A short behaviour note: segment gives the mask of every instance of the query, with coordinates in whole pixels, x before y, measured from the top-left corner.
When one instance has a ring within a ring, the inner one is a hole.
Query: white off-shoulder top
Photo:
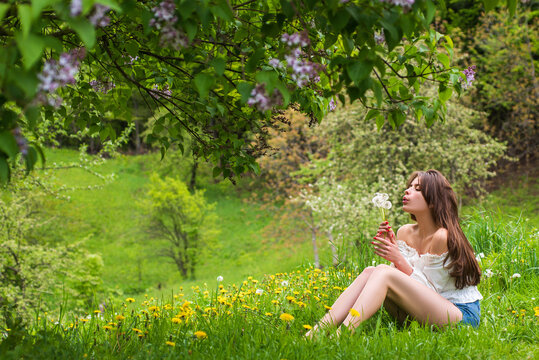
[[[476,286],[468,286],[458,290],[455,285],[455,279],[449,273],[449,269],[444,266],[444,261],[447,255],[447,252],[441,255],[429,254],[428,253],[420,255],[415,249],[402,240],[396,240],[399,250],[413,270],[410,277],[416,280],[439,293],[443,297],[453,303],[468,303],[483,299]],[[450,265],[452,259],[447,259],[446,266]]]

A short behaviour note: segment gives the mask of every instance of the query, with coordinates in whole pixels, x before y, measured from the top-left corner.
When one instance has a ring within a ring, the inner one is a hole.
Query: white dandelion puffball
[[[392,203],[387,199],[389,199],[389,195],[385,193],[375,193],[375,195],[372,200],[373,204],[377,207],[390,210],[389,209],[392,207]]]
[[[484,276],[488,277],[486,278],[493,276],[494,274],[492,270],[490,269],[486,269],[484,273]]]
[[[264,290],[259,288],[256,290],[256,294],[260,294],[259,295],[263,294]]]
[[[512,279],[516,278],[520,278],[522,276],[518,273],[516,273],[511,276]]]
[[[217,279],[218,282],[222,282],[224,278],[222,277],[224,276],[218,276]]]
[[[289,282],[285,280],[284,280],[281,282],[281,286],[286,287],[289,285]]]

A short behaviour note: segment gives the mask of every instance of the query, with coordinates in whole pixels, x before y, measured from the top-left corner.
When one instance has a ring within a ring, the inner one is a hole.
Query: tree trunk
[[[334,267],[337,267],[339,263],[339,258],[336,246],[335,247],[334,241],[331,230],[327,231],[327,233],[329,240],[330,245],[332,252],[332,263]]]

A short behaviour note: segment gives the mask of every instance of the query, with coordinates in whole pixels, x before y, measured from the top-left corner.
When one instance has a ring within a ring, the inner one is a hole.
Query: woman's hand
[[[391,228],[391,227],[387,221],[386,221],[380,224],[378,231],[377,236],[381,236],[389,240],[394,244],[396,244],[396,239],[395,234]]]
[[[395,264],[399,264],[403,258],[403,256],[400,252],[396,243],[379,235],[378,235],[373,238],[377,241],[370,242],[374,247],[375,254]]]

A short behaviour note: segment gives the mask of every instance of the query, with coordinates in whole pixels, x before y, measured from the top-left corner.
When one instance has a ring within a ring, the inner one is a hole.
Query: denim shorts
[[[480,318],[480,303],[478,299],[474,302],[466,303],[454,303],[455,306],[462,312],[463,316],[462,320],[458,323],[461,324],[470,325],[475,328],[479,326]]]

